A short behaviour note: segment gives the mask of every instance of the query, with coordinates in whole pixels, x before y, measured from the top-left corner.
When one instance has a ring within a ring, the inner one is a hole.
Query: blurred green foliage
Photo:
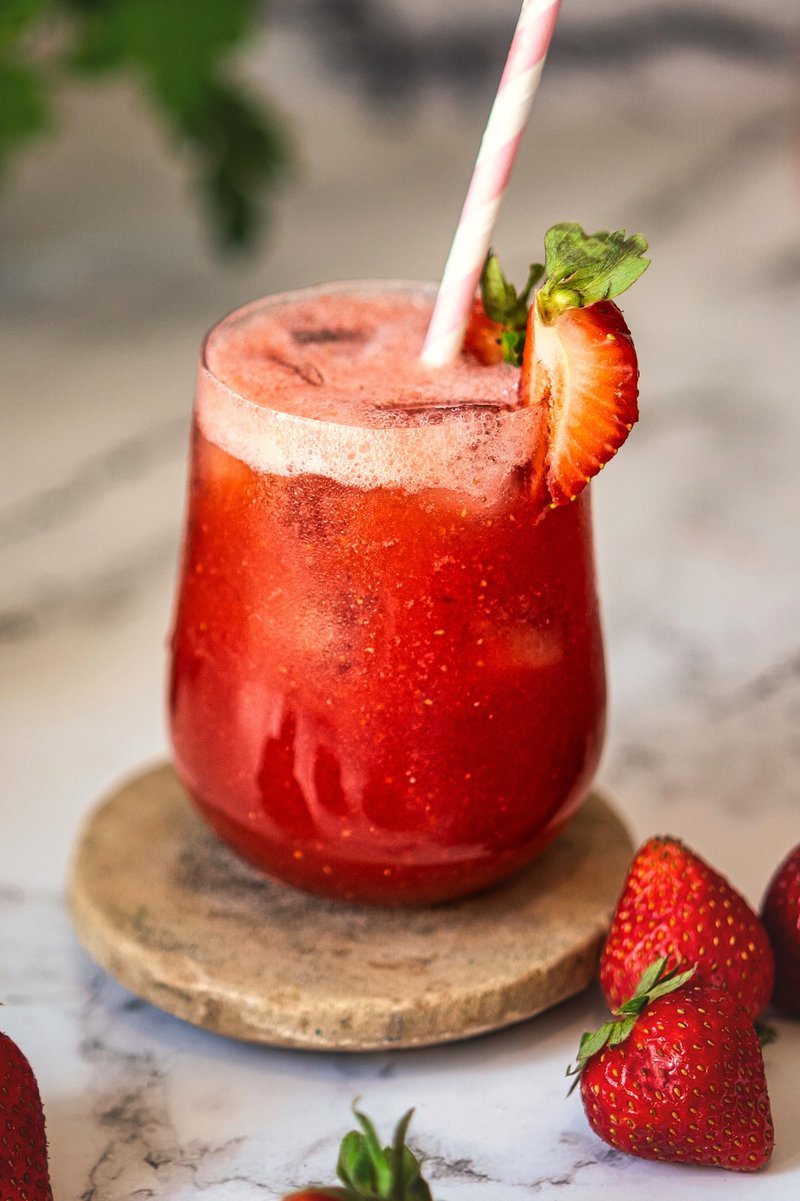
[[[220,246],[232,248],[248,246],[264,221],[264,196],[286,171],[289,160],[288,143],[280,121],[262,97],[257,100],[231,77],[231,60],[245,44],[265,6],[258,0],[0,0],[0,171],[5,167],[11,155],[38,133],[54,125],[59,85],[70,75],[101,79],[111,74],[129,73],[136,77],[159,119],[164,122],[178,145],[186,147],[194,160],[197,181],[209,212],[212,230]]]

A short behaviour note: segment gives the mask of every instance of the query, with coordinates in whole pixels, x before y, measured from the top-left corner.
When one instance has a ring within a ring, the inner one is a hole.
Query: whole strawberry
[[[761,1049],[752,1021],[726,990],[686,984],[694,972],[668,973],[666,960],[661,958],[644,973],[634,996],[618,1010],[618,1019],[582,1039],[578,1060],[581,1094],[588,1121],[600,1138],[618,1149],[643,1158],[715,1166],[737,1171],[754,1171],[767,1164],[773,1150],[774,1134]]]
[[[773,1000],[776,1005],[790,1014],[800,1015],[800,844],[790,852],[777,870],[768,887],[762,907],[761,916],[771,944],[775,960],[775,981]]]
[[[644,969],[658,957],[666,957],[672,965],[697,965],[696,983],[725,989],[754,1020],[768,1003],[773,988],[774,962],[767,935],[757,915],[729,882],[677,839],[659,836],[646,842],[635,856],[624,885],[600,961],[600,984],[612,1009],[631,996]]]
[[[502,339],[504,331],[502,326],[488,317],[481,299],[476,299],[473,304],[462,347],[462,352],[473,357],[485,366],[493,366],[503,361],[503,352]]]
[[[504,361],[517,366],[521,364],[532,292],[544,272],[544,266],[532,263],[524,289],[518,294],[516,288],[505,278],[496,255],[490,251],[485,262],[480,281],[481,297],[474,300],[462,348],[464,352],[488,367]]]
[[[430,1190],[422,1176],[420,1163],[404,1142],[413,1111],[409,1110],[396,1126],[391,1146],[382,1147],[372,1122],[354,1107],[354,1114],[362,1130],[349,1132],[341,1143],[336,1172],[343,1187],[312,1186],[284,1197],[283,1201],[381,1201],[432,1201]]]
[[[284,1199],[284,1201],[336,1201],[337,1198],[341,1199],[350,1196],[343,1190],[335,1186],[329,1189],[313,1188],[304,1189],[299,1192],[291,1194]]]
[[[38,1087],[30,1064],[15,1043],[4,1034],[0,1034],[0,1197],[5,1201],[52,1201],[47,1158],[47,1146],[43,1111]]]

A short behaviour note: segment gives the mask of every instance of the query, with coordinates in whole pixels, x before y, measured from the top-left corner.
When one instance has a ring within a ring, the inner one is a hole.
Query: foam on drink
[[[198,424],[205,437],[256,471],[281,475],[317,474],[360,488],[397,487],[410,491],[439,487],[489,499],[498,493],[511,472],[531,459],[535,414],[517,404],[518,370],[503,364],[489,368],[464,354],[449,368],[428,368],[418,358],[432,310],[433,292],[421,285],[363,285],[302,291],[245,306],[220,323],[209,336],[200,370],[197,407]]]

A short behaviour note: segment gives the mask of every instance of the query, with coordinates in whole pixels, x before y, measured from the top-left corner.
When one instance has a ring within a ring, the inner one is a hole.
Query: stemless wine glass
[[[437,902],[487,887],[533,859],[561,829],[586,794],[601,748],[605,705],[603,655],[595,587],[588,492],[561,509],[545,509],[535,494],[536,415],[515,403],[516,368],[467,362],[427,375],[414,359],[431,307],[431,291],[420,284],[335,285],[266,299],[239,310],[214,327],[203,348],[196,399],[187,528],[174,632],[170,711],[176,770],[203,816],[240,855],[281,881],[320,895],[387,905]]]

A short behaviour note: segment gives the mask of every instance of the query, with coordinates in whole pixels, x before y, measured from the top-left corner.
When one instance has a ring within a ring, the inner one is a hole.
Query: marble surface
[[[3,736],[0,866],[0,1022],[32,1058],[46,1102],[56,1196],[114,1201],[132,1197],[184,1200],[209,1190],[220,1201],[277,1198],[290,1187],[328,1174],[355,1095],[386,1130],[409,1104],[418,1106],[413,1129],[438,1200],[673,1196],[795,1198],[800,1182],[800,1026],[779,1022],[780,1043],[765,1053],[777,1129],[777,1150],[766,1177],[733,1179],[717,1171],[648,1165],[613,1153],[591,1135],[576,1097],[566,1101],[563,1071],[581,1032],[603,1014],[594,991],[516,1028],[443,1049],[345,1057],[253,1048],[200,1032],[138,1001],[109,980],[78,949],[64,908],[63,881],[80,818],[112,781],[165,752],[162,706],[164,659],[184,487],[186,432],[197,343],[204,328],[228,307],[255,294],[325,278],[438,274],[460,204],[515,4],[460,4],[391,0],[381,5],[283,0],[247,67],[254,84],[272,92],[297,135],[296,174],[274,205],[273,241],[234,268],[212,259],[188,192],[186,165],[171,158],[141,108],[134,85],[66,93],[59,137],[25,158],[0,196],[0,358],[2,369],[0,508],[0,690]],[[566,0],[557,43],[495,241],[510,269],[521,275],[544,227],[558,219],[643,230],[652,240],[653,267],[624,304],[642,359],[642,421],[621,457],[594,487],[613,707],[600,784],[614,794],[636,837],[669,830],[697,846],[757,902],[775,862],[800,838],[800,570],[797,377],[800,276],[800,84],[796,0],[679,5],[663,0]]]

